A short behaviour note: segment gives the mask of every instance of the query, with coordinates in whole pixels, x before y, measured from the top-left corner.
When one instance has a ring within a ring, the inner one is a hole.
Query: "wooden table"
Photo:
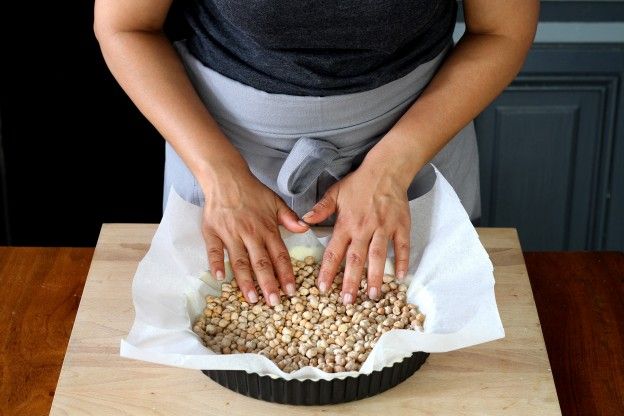
[[[196,402],[187,405],[205,414],[216,413],[215,407],[205,405],[206,397],[214,393],[228,413],[241,413],[244,408],[259,414],[261,410],[277,413],[285,409],[290,413],[330,413],[341,410],[350,413],[408,412],[468,414],[472,411],[490,409],[477,401],[492,401],[494,408],[490,413],[515,414],[528,407],[528,414],[556,413],[552,383],[543,373],[547,368],[543,353],[536,359],[526,352],[541,336],[527,337],[512,315],[500,307],[508,338],[490,344],[502,343],[500,355],[484,355],[483,346],[447,354],[432,355],[421,371],[397,388],[370,399],[336,407],[301,409],[263,403],[231,393],[189,370],[169,369],[182,375],[172,377],[158,366],[138,365],[118,357],[118,340],[127,333],[132,317],[131,305],[120,306],[116,294],[119,284],[129,292],[129,282],[138,261],[145,252],[154,229],[150,226],[106,225],[103,230],[68,353],[52,414],[124,414],[113,409],[124,405],[128,414],[169,414],[169,409],[190,398]],[[624,253],[526,253],[526,259],[544,332],[563,413],[567,415],[624,414],[624,315],[621,300],[624,296]],[[0,248],[0,352],[0,415],[46,415],[50,407],[56,381],[93,249],[67,248]],[[534,313],[515,233],[510,230],[480,229],[480,234],[497,268],[497,299],[501,304],[501,291],[505,292],[505,299],[524,299],[519,308]],[[530,399],[516,401],[507,393],[512,386],[527,386]],[[532,341],[516,354],[509,344],[511,329],[519,339]],[[502,285],[500,280],[524,282],[520,291]],[[94,296],[105,300],[105,307],[95,308],[86,301]],[[114,323],[108,311],[120,314],[128,317],[126,322]],[[494,379],[483,382],[492,371],[497,366],[505,370]],[[480,368],[470,365],[457,365],[468,358],[478,361]],[[530,387],[526,377],[539,376],[540,383]],[[91,332],[91,339],[76,337],[80,329]],[[549,391],[551,399],[540,409],[540,401]],[[453,376],[457,378],[441,388],[434,387]],[[95,357],[107,356],[112,362],[94,362]],[[414,394],[428,397],[428,401],[409,399]],[[83,316],[101,323],[93,326]],[[170,405],[161,406],[156,403],[173,400]],[[536,334],[536,326],[525,330]],[[522,374],[514,377],[516,366]],[[141,374],[138,378],[127,378],[132,374]],[[160,384],[159,391],[149,388]],[[175,390],[184,390],[179,398]]]
[[[624,252],[575,252],[553,253],[543,252],[539,253],[524,253],[553,372],[563,413],[567,415],[624,415]]]
[[[336,406],[313,408],[276,405],[248,398],[223,388],[210,380],[200,372],[125,359],[118,355],[120,338],[127,334],[133,320],[131,296],[131,280],[138,262],[146,251],[156,227],[147,225],[105,225],[102,231],[93,259],[61,372],[51,411],[51,415],[100,414],[165,414],[169,415],[210,414],[247,415],[252,414],[280,414],[301,415],[321,412],[364,415],[399,414],[418,412],[422,414],[497,414],[504,411],[509,414],[559,414],[559,407],[535,305],[515,230],[509,229],[483,229],[480,234],[497,268],[497,298],[507,335],[505,339],[445,354],[433,354],[418,373],[397,387],[376,397]]]
[[[0,416],[21,415],[36,416],[48,414],[68,341],[93,253],[93,248],[14,248],[0,247]]]

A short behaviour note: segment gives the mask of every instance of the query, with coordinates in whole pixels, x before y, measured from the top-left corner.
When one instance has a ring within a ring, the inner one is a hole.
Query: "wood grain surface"
[[[565,252],[551,253],[541,252],[537,253],[525,253],[527,264],[536,301],[563,414],[568,415],[624,415],[624,252]]]
[[[103,227],[93,259],[63,365],[51,411],[51,415],[186,415],[191,414],[264,415],[283,415],[337,414],[350,415],[438,414],[467,415],[477,414],[542,415],[560,414],[558,402],[535,306],[516,232],[512,229],[479,229],[480,236],[496,267],[496,294],[506,335],[504,339],[444,354],[432,354],[420,371],[398,386],[379,395],[363,400],[339,405],[318,407],[300,407],[272,404],[245,397],[221,387],[197,371],[165,366],[121,358],[119,354],[119,342],[129,331],[134,315],[131,299],[131,281],[139,261],[145,254],[155,230],[154,225],[108,224]]]
[[[0,247],[0,415],[21,415],[36,416],[48,414],[74,319],[93,252],[93,248],[12,248]]]

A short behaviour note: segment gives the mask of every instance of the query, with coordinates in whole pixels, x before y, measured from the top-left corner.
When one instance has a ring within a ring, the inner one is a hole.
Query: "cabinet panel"
[[[614,147],[612,159],[612,169],[609,179],[609,185],[607,189],[607,201],[604,245],[602,248],[606,250],[613,250],[624,251],[624,109],[622,101],[620,101],[616,130],[620,139],[614,143]],[[619,96],[624,96],[624,86],[620,83],[619,87],[621,92]]]
[[[549,250],[588,249],[598,246],[602,237],[601,222],[596,220],[598,211],[604,209],[604,195],[600,195],[602,153],[604,148],[605,109],[616,84],[610,78],[592,77],[574,80],[540,77],[521,77],[501,95],[477,120],[481,162],[483,214],[482,223],[488,226],[516,226],[524,247],[528,250]]]
[[[480,145],[483,216],[481,223],[485,226],[517,226],[525,250],[558,250],[601,249],[624,250],[624,106],[624,90],[622,81],[624,77],[624,44],[537,44],[533,46],[519,76],[475,121]]]

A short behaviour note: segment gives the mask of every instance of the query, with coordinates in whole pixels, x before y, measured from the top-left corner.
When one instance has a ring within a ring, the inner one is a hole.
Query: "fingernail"
[[[305,218],[312,216],[314,213],[314,211],[310,211],[308,212],[302,216],[303,219],[307,219]]]
[[[353,295],[352,297],[351,293],[345,293],[345,295],[343,297],[343,303],[346,304],[351,304],[353,300]]]
[[[304,227],[310,227],[308,226],[310,225],[305,222],[301,220],[298,220],[298,224]]]
[[[252,290],[251,290],[247,292],[247,296],[250,302],[251,303],[255,303],[258,301],[258,297],[256,292]]]
[[[373,299],[377,299],[378,297],[378,289],[375,287],[371,287],[369,290],[369,298]]]
[[[220,281],[224,280],[224,275],[223,271],[219,270],[217,270],[216,273],[216,279]]]
[[[324,294],[327,290],[327,283],[325,281],[321,281],[319,284],[319,288],[320,292]]]
[[[278,295],[275,293],[271,293],[269,296],[269,302],[270,306],[275,306],[279,304],[280,302]]]
[[[404,270],[400,270],[399,272],[398,270],[397,277],[399,279],[403,279],[405,276],[406,272]]]
[[[286,286],[286,293],[290,296],[294,296],[295,292],[295,287],[293,283],[288,283]]]

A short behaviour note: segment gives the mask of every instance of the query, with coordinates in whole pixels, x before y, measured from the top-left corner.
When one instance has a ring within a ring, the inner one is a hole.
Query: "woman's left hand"
[[[379,299],[387,254],[388,241],[393,239],[394,247],[396,276],[400,279],[405,276],[408,266],[410,247],[410,232],[411,222],[407,192],[409,184],[405,179],[405,174],[401,175],[391,168],[374,167],[361,165],[358,169],[350,173],[329,188],[326,193],[302,219],[311,225],[323,221],[336,211],[337,215],[331,239],[324,252],[317,283],[319,290],[324,294],[330,287],[346,255],[346,261],[341,295],[344,304],[353,303],[357,295],[367,258],[368,258],[368,296],[372,299]]]

